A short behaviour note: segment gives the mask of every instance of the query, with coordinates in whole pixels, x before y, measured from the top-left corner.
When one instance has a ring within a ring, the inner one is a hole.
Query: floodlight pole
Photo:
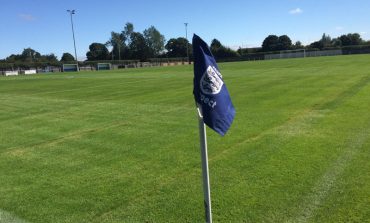
[[[76,50],[76,45],[75,41],[74,28],[72,15],[75,14],[75,10],[67,10],[67,11],[70,15],[71,23],[73,38],[74,46],[75,58],[76,62],[78,62]]]
[[[186,47],[187,53],[187,58],[188,64],[190,64],[189,53],[189,48],[188,50],[189,46],[187,34],[187,29],[188,23],[184,23],[185,27],[186,36],[187,44],[187,49]]]

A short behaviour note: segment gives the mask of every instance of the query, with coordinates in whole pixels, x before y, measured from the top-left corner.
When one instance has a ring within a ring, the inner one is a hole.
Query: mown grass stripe
[[[1,209],[0,210],[0,223],[28,223],[28,222],[8,212]]]
[[[370,128],[360,131],[355,135],[351,138],[342,154],[337,159],[327,170],[323,175],[316,183],[309,194],[305,196],[300,206],[300,210],[295,218],[288,222],[293,222],[304,223],[309,221],[314,216],[315,212],[320,206],[330,192],[331,188],[335,185],[338,178],[345,170],[350,164],[354,157],[358,154],[359,150],[370,136]]]

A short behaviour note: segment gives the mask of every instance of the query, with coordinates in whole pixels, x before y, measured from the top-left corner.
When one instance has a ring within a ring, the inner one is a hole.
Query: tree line
[[[89,45],[89,50],[86,55],[88,61],[103,60],[135,60],[146,61],[151,58],[172,57],[187,57],[187,50],[188,48],[191,55],[191,45],[187,39],[182,37],[169,39],[166,44],[166,38],[152,25],[141,33],[134,30],[134,25],[131,23],[126,23],[122,31],[118,32],[112,31],[109,40],[105,43],[99,43],[95,42]],[[108,50],[108,47],[112,47],[111,51]]]
[[[289,36],[285,35],[278,36],[276,35],[270,35],[265,38],[260,48],[247,48],[243,49],[239,48],[237,52],[241,55],[251,53],[255,53],[272,52],[288,50],[302,49],[315,50],[322,50],[336,48],[364,45],[370,45],[370,41],[366,41],[361,38],[360,34],[356,33],[350,33],[334,38],[332,38],[328,35],[324,33],[320,39],[309,44],[305,46],[299,41],[293,43]]]
[[[363,45],[370,45],[370,41],[366,41],[361,38],[360,34],[356,33],[351,33],[344,35],[342,35],[336,38],[332,38],[324,33],[321,39],[310,44],[309,47],[312,48],[316,48],[321,50],[325,48],[336,47],[354,46]]]
[[[151,26],[142,32],[135,31],[133,23],[127,22],[121,31],[111,31],[109,39],[103,43],[94,42],[89,45],[89,50],[86,54],[87,61],[116,60],[134,60],[147,61],[152,58],[184,58],[188,56],[192,59],[192,45],[185,37],[172,38],[167,41],[156,27]],[[293,43],[289,36],[285,35],[278,36],[276,35],[269,35],[263,41],[261,47],[232,49],[222,44],[219,40],[215,39],[211,40],[210,48],[216,59],[235,58],[241,57],[255,53],[262,53],[287,50],[302,49],[322,50],[349,46],[370,45],[370,41],[364,41],[358,33],[350,33],[333,38],[324,33],[320,39],[305,46],[299,41]],[[21,54],[12,54],[1,62],[13,63],[17,62],[30,63],[48,63],[69,62],[76,60],[70,53],[63,53],[60,62],[54,54],[41,55],[40,53],[30,48],[25,48]]]
[[[53,55],[55,54],[50,54],[42,55],[38,52],[31,48],[27,48],[23,50],[21,54],[13,54],[9,56],[5,59],[6,62],[11,63],[19,62],[32,63],[41,63],[45,62],[56,63],[58,62],[57,56]]]

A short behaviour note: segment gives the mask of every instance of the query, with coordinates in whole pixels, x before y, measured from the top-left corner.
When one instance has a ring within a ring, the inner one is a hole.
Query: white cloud
[[[345,28],[341,26],[338,26],[334,28],[338,31],[344,30],[343,29]]]
[[[360,32],[361,35],[364,35],[368,33],[365,31]]]
[[[289,14],[294,14],[292,15],[298,14],[302,14],[303,12],[303,10],[299,8],[296,8],[291,10],[290,9]]]
[[[34,15],[29,14],[18,14],[18,17],[23,20],[26,21],[33,21],[37,19],[33,16]]]

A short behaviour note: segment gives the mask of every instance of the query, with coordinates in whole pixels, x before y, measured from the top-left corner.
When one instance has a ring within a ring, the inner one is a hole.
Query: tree
[[[22,61],[22,59],[21,55],[17,54],[12,54],[6,58],[5,61],[10,62]]]
[[[113,47],[112,52],[113,56],[119,60],[121,60],[121,55],[122,55],[121,51],[126,48],[126,43],[125,45],[126,38],[124,34],[122,33],[118,33],[113,31],[112,30],[110,39],[108,40],[106,44],[107,46],[111,46]]]
[[[352,45],[351,43],[351,39],[347,36],[349,35],[343,35],[339,37],[340,40],[342,44],[342,46],[347,46]]]
[[[182,37],[178,37],[180,38],[171,38],[167,43],[165,46],[165,47],[167,51],[167,56],[170,57],[186,57],[187,55],[187,45],[189,45],[189,54],[191,54],[191,48],[192,48],[187,39]]]
[[[50,62],[58,62],[57,56],[55,56],[52,52],[51,54],[43,55],[42,55],[40,59],[41,61]]]
[[[36,51],[31,48],[25,48],[20,56],[21,60],[24,61],[28,62],[32,62],[36,61],[41,58],[41,54],[40,53]]]
[[[324,46],[322,42],[323,41],[316,41],[312,43],[308,46],[311,48],[320,49],[321,50]]]
[[[332,40],[330,36],[325,34],[325,32],[322,36],[321,40],[320,40],[323,47],[328,47],[332,46]]]
[[[283,35],[279,37],[275,35],[269,35],[269,36],[265,38],[262,44],[262,51],[271,51],[288,50],[292,48],[292,42],[290,38],[286,35]]]
[[[160,55],[163,51],[164,49],[165,37],[153,26],[152,26],[145,30],[144,30],[143,34],[147,45],[149,49],[149,54],[148,56],[152,57],[156,57]]]
[[[143,34],[138,32],[134,32],[134,25],[128,21],[125,25],[123,30],[119,33],[112,31],[110,39],[106,42],[106,46],[112,46],[113,48],[110,55],[119,59],[119,61],[122,57],[130,59],[134,59],[145,60],[151,57],[155,57],[159,56],[164,50],[165,37],[153,26],[150,27],[144,30]]]
[[[292,42],[290,38],[286,35],[281,35],[283,36],[278,37],[278,45],[276,50],[288,50],[292,48]]]
[[[340,38],[334,38],[333,40],[332,38],[331,45],[331,46],[338,47],[342,46],[342,42],[341,42]]]
[[[76,59],[69,53],[63,53],[63,54],[60,61],[65,62],[73,61]]]
[[[350,32],[348,35],[348,37],[349,37],[351,41],[351,45],[359,45],[363,43],[364,42],[361,37],[360,34],[356,33],[351,34]]]
[[[300,41],[296,41],[294,45],[292,47],[295,49],[300,49],[304,48],[304,47]]]
[[[89,50],[86,54],[87,58],[89,61],[100,60],[107,60],[109,57],[109,52],[105,44],[99,43],[92,43],[89,47],[90,52]]]
[[[131,40],[130,39],[131,35],[134,31],[134,27],[132,23],[128,22],[127,22],[124,27],[123,31],[120,32],[120,33],[112,31],[109,40],[104,44],[107,46],[112,46],[113,48],[110,54],[112,58],[117,58],[115,59],[121,60],[121,58],[129,57],[128,46]]]
[[[239,55],[237,52],[229,48],[222,45],[221,42],[216,39],[213,39],[211,43],[211,47],[210,48],[212,53],[215,57],[216,59],[232,57],[238,57]]]
[[[339,38],[342,44],[342,46],[358,45],[363,44],[364,41],[362,39],[360,35],[361,34],[355,33],[348,33],[350,34],[340,36]]]
[[[279,41],[279,37],[275,35],[269,35],[269,36],[265,38],[262,44],[262,50],[266,52],[267,51],[276,51],[278,49]]]
[[[124,29],[121,34],[124,36],[125,41],[127,41],[127,43],[125,44],[129,45],[130,43],[130,39],[131,35],[134,31],[134,27],[132,23],[128,22],[127,24],[126,22]]]
[[[149,52],[149,47],[148,47],[144,37],[143,34],[142,34],[138,32],[132,32],[130,37],[130,41],[129,48],[132,60],[133,59],[138,59],[142,61],[144,61],[148,58]]]
[[[214,49],[212,50],[216,50],[222,47],[222,45],[220,41],[216,39],[213,39],[210,46],[211,50]]]

